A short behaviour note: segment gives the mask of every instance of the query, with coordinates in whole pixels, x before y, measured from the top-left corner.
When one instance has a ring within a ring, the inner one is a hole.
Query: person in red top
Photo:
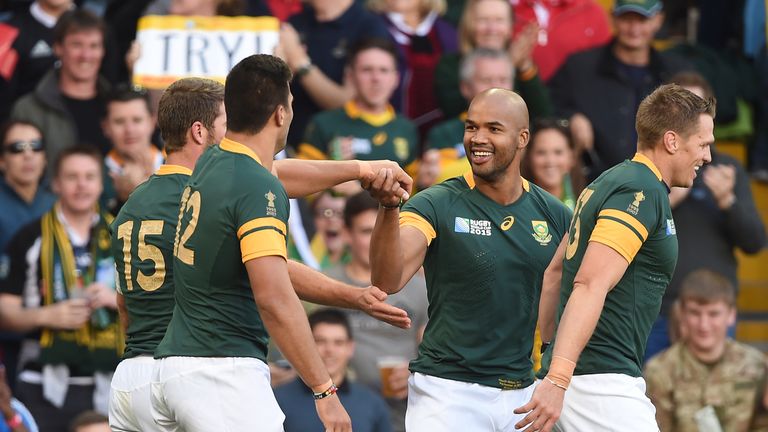
[[[594,0],[510,0],[514,10],[515,22],[515,36],[526,29],[529,25],[538,26],[538,40],[533,52],[533,59],[538,68],[541,79],[545,82],[550,79],[570,54],[605,44],[611,39],[611,31],[605,10]]]

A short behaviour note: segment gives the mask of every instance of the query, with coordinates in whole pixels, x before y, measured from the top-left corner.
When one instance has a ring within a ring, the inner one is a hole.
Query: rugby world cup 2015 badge
[[[545,246],[551,242],[552,236],[549,232],[548,226],[546,221],[540,221],[534,220],[530,223],[532,223],[533,235],[534,239],[538,242],[543,246]]]

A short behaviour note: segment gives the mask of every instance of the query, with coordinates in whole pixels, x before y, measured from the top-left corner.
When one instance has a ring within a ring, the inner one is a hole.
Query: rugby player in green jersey
[[[669,187],[690,187],[700,166],[711,161],[710,146],[714,141],[713,128],[716,102],[711,98],[705,100],[678,85],[660,86],[640,103],[636,120],[638,140],[636,156],[605,172],[584,190],[578,199],[564,248],[559,248],[565,261],[552,264],[561,268],[560,274],[544,282],[540,312],[542,340],[552,336],[557,308],[558,325],[554,347],[545,353],[539,375],[543,377],[530,402],[516,411],[529,414],[518,425],[536,431],[605,431],[628,430],[639,432],[658,431],[652,404],[646,395],[641,366],[650,329],[659,312],[663,294],[672,276],[677,258],[677,237],[668,197]]]
[[[118,216],[113,227],[115,242],[113,249],[117,264],[119,289],[118,302],[127,335],[126,351],[112,381],[110,408],[110,423],[115,430],[136,431],[158,430],[150,413],[150,394],[149,389],[154,362],[153,355],[156,347],[163,338],[174,307],[173,270],[173,246],[178,218],[180,198],[197,160],[206,148],[222,140],[226,127],[226,117],[223,106],[224,86],[214,81],[196,78],[186,78],[173,83],[164,93],[160,101],[159,121],[168,154],[168,161],[158,172],[136,190]],[[403,311],[383,303],[386,294],[374,287],[363,290],[333,281],[298,263],[288,262],[289,273],[299,296],[313,301],[363,310],[377,318],[401,327],[408,325],[408,318]],[[381,166],[398,167],[394,162],[381,161],[359,164],[355,161],[334,162],[284,161],[275,162],[275,168],[292,196],[314,192],[344,181],[372,175],[372,170]]]
[[[372,282],[388,293],[398,292],[423,264],[427,282],[429,319],[417,357],[410,365],[406,429],[410,431],[474,431],[511,432],[522,415],[513,414],[512,410],[528,401],[535,387],[531,358],[542,277],[567,229],[571,213],[558,199],[520,176],[520,162],[529,138],[528,111],[524,101],[512,91],[495,88],[480,93],[472,100],[465,123],[464,145],[472,171],[419,192],[400,209],[398,197],[390,192],[397,182],[384,170],[368,188],[381,203],[371,243]]]

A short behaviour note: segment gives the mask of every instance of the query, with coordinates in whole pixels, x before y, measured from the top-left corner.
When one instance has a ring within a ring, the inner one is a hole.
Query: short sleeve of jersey
[[[316,160],[324,160],[329,159],[328,150],[328,139],[323,132],[317,116],[315,116],[306,127],[302,143],[300,144],[298,154],[301,159]]]
[[[276,178],[264,172],[256,179],[250,179],[244,187],[245,191],[237,199],[234,211],[234,216],[241,253],[243,263],[256,258],[276,255],[287,259],[287,224],[289,213],[289,205],[288,198],[282,186]]]
[[[417,194],[406,203],[401,210],[399,222],[401,227],[408,226],[412,226],[420,231],[425,236],[428,246],[437,236],[438,217],[436,204],[438,192],[443,187],[439,186],[433,186]]]
[[[615,250],[631,263],[644,242],[648,239],[650,233],[654,232],[659,223],[661,211],[661,196],[657,190],[645,191],[637,189],[626,188],[617,191],[608,197],[599,212],[590,240],[604,244]]]

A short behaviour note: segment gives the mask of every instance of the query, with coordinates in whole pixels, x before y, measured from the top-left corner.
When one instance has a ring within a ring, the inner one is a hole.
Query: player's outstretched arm
[[[593,241],[588,244],[582,263],[574,280],[574,288],[566,306],[559,325],[552,358],[548,374],[537,387],[529,403],[515,410],[515,413],[528,413],[525,418],[515,425],[521,429],[532,423],[531,430],[549,432],[559,417],[562,409],[564,394],[567,388],[580,355],[594,331],[602,311],[606,295],[620,280],[627,268],[629,263],[623,256],[609,246]]]
[[[398,185],[391,169],[382,169],[377,173],[376,177],[367,187],[373,197],[379,201],[380,206],[371,240],[370,254],[371,268],[371,278],[373,285],[379,287],[385,292],[391,294],[399,291],[413,276],[422,264],[427,251],[427,240],[422,232],[413,227],[406,226],[401,229],[399,225],[399,210],[400,198],[396,193]]]
[[[273,166],[279,179],[287,191],[289,197],[294,198],[302,197],[325,190],[349,181],[359,180],[364,184],[370,183],[381,168],[391,168],[400,187],[396,192],[401,199],[407,200],[411,192],[412,184],[412,179],[397,163],[387,160],[368,161],[350,160],[341,161],[319,160],[284,159],[275,161]]]
[[[400,328],[409,328],[411,323],[406,311],[386,303],[387,294],[375,286],[371,286],[365,289],[353,286],[333,279],[303,264],[290,260],[288,260],[288,270],[291,282],[299,298],[303,300],[329,306],[360,310],[379,320]]]
[[[562,275],[563,261],[569,237],[567,232],[544,273],[543,278],[538,318],[538,326],[542,341],[548,343],[553,339],[555,331],[555,316],[559,301],[560,288]]]
[[[284,356],[293,366],[306,384],[315,393],[322,393],[331,388],[332,382],[329,374],[317,351],[304,310],[291,284],[285,259],[279,256],[264,256],[250,260],[245,263],[255,300],[261,317],[269,333],[274,339]],[[335,393],[316,401],[316,407],[319,416],[327,431],[351,431],[351,421]]]

